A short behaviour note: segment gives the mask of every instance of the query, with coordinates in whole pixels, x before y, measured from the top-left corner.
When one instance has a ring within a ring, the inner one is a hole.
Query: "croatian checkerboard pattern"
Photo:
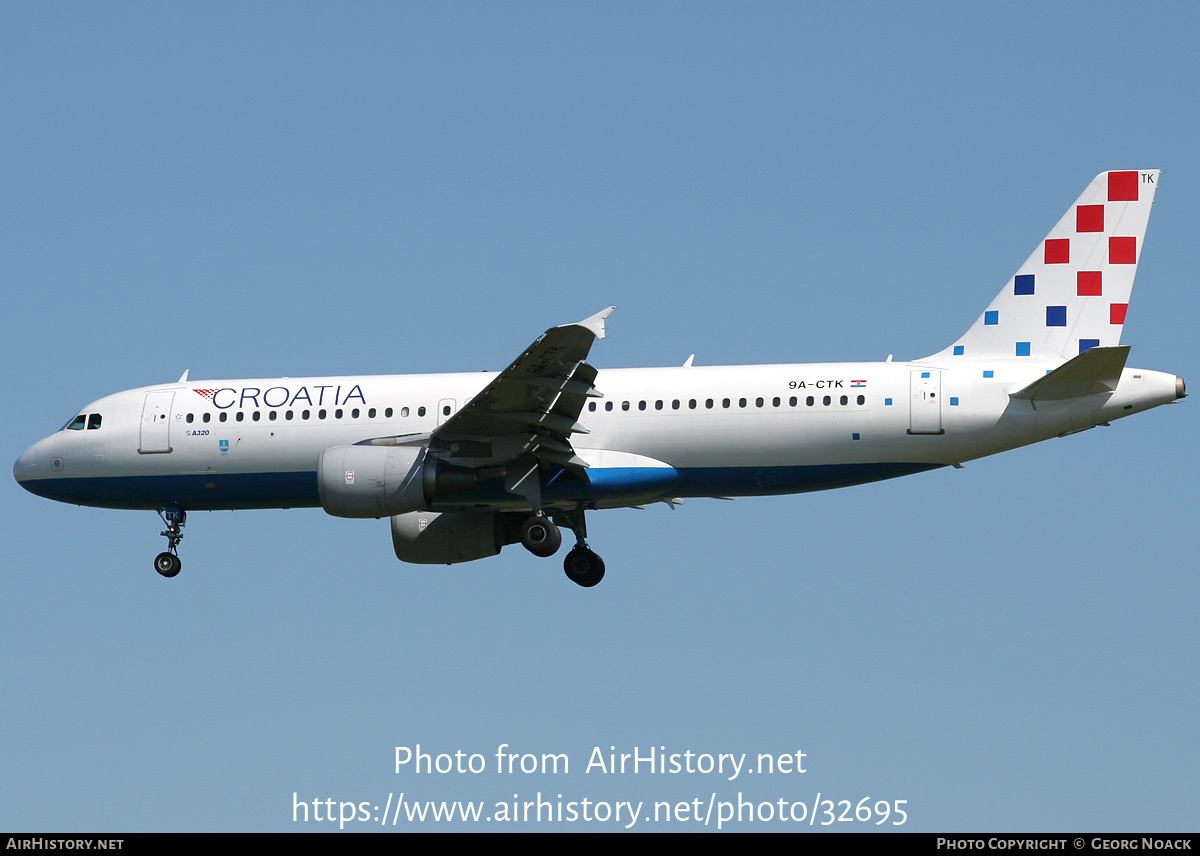
[[[954,345],[928,359],[983,361],[1031,360],[1060,362],[1094,347],[1119,345],[1150,211],[1159,178],[1159,170],[1120,170],[1098,175],[971,327]]]

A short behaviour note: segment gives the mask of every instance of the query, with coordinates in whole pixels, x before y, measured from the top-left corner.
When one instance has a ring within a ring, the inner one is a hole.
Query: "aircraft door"
[[[160,391],[146,393],[141,423],[139,454],[168,453],[172,451],[169,438],[171,406],[175,391]]]
[[[941,371],[932,369],[924,371],[911,371],[910,376],[910,423],[909,434],[944,434],[941,417],[941,398],[940,381]]]
[[[437,423],[440,427],[455,411],[455,399],[443,399],[438,404]]]

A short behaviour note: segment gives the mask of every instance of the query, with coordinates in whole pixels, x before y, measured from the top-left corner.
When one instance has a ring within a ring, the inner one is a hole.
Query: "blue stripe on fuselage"
[[[609,468],[588,470],[589,483],[564,471],[558,478],[545,477],[542,492],[545,507],[600,501],[610,505],[626,496],[631,504],[669,497],[742,496],[787,494],[823,490],[883,480],[938,468],[941,464],[917,463],[860,463],[785,467],[649,468]],[[187,510],[221,510],[251,508],[320,507],[316,472],[303,472],[25,479],[19,483],[31,492],[50,499],[79,505],[128,509],[180,508]],[[470,506],[494,503],[510,505],[514,500],[498,478],[471,492],[446,498],[441,504]]]
[[[304,472],[139,476],[122,476],[25,480],[19,483],[35,494],[58,501],[89,506],[128,509],[180,508],[186,510],[224,510],[258,508],[319,507],[316,472]]]
[[[683,497],[738,496],[765,496],[809,492],[850,486],[904,476],[939,468],[946,465],[933,463],[851,463],[803,466],[727,467],[684,469],[685,482],[676,494]]]

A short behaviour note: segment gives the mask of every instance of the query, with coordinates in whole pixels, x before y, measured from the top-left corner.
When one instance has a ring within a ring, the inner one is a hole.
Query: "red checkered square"
[[[1104,232],[1104,205],[1098,205],[1083,205],[1077,206],[1077,232]]]
[[[1108,201],[1138,201],[1138,185],[1139,177],[1137,171],[1121,171],[1119,172],[1109,172],[1108,177]]]
[[[1124,303],[1114,303],[1110,305],[1110,323],[1114,325],[1122,325],[1125,321],[1128,304]]]
[[[1136,264],[1136,237],[1109,237],[1109,264]]]
[[[1102,294],[1102,271],[1077,271],[1077,295],[1082,296],[1098,296]]]
[[[1063,239],[1047,239],[1045,243],[1044,260],[1046,264],[1065,264],[1070,262],[1070,239]]]

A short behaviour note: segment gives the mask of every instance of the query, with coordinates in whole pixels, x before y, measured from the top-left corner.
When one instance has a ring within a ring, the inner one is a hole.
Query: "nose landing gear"
[[[166,552],[162,552],[154,559],[154,565],[157,572],[164,577],[171,578],[177,575],[181,569],[181,561],[176,553]]]
[[[168,550],[158,554],[154,561],[155,570],[165,578],[174,578],[181,571],[181,562],[177,553],[177,548],[183,536],[182,529],[186,522],[186,512],[176,508],[170,508],[157,511],[167,529],[160,534],[168,539]]]

